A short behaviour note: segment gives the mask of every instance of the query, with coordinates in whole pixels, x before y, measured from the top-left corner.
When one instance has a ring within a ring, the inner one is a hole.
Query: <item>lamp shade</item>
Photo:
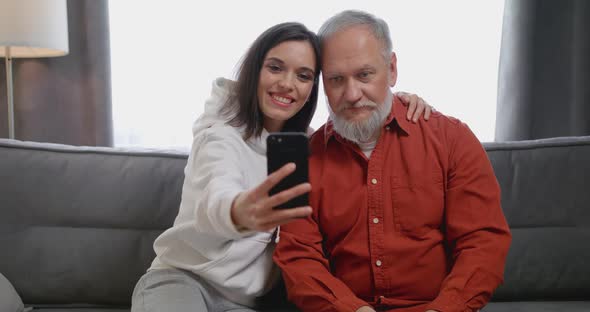
[[[5,47],[10,47],[10,56],[14,58],[54,57],[66,55],[69,51],[68,40],[68,33],[67,10],[66,0],[0,0],[0,57],[5,56]]]

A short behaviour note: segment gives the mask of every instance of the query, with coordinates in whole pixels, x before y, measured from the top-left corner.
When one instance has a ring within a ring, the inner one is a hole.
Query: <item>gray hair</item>
[[[323,47],[323,45],[325,40],[334,34],[347,28],[360,25],[367,26],[375,37],[382,45],[382,54],[386,62],[389,63],[391,59],[391,54],[393,50],[388,24],[383,19],[379,18],[372,14],[366,12],[355,10],[346,10],[332,17],[322,24],[318,32],[318,36]]]

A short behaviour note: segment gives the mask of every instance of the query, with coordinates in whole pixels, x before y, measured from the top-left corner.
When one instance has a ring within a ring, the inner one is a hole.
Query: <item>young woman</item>
[[[205,105],[205,113],[194,123],[192,148],[186,167],[180,209],[173,226],[158,237],[154,244],[156,257],[147,273],[137,282],[132,301],[132,311],[251,311],[259,306],[259,299],[274,286],[280,275],[272,261],[273,237],[276,227],[295,218],[310,215],[311,206],[277,211],[272,208],[312,189],[307,182],[270,197],[267,191],[294,170],[293,164],[287,165],[266,177],[266,138],[269,132],[292,131],[307,132],[317,104],[320,64],[319,42],[315,34],[299,23],[284,23],[272,27],[259,36],[245,55],[236,82],[220,78],[214,81],[211,96]],[[425,110],[425,119],[430,113],[430,108],[419,97],[406,95],[405,101],[410,107],[408,116],[417,116]]]

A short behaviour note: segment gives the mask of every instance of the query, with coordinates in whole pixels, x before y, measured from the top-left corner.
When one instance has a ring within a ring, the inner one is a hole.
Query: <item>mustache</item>
[[[367,100],[363,100],[353,103],[345,103],[347,104],[341,106],[338,110],[338,112],[341,112],[347,109],[352,108],[360,108],[364,107],[375,108],[378,106],[377,103]]]

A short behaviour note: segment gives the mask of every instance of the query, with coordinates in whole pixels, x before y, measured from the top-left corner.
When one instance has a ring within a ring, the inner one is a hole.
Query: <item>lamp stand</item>
[[[6,76],[7,90],[8,116],[8,121],[9,139],[15,139],[14,124],[14,114],[13,91],[12,68],[12,58],[10,48],[8,45],[5,49]]]

